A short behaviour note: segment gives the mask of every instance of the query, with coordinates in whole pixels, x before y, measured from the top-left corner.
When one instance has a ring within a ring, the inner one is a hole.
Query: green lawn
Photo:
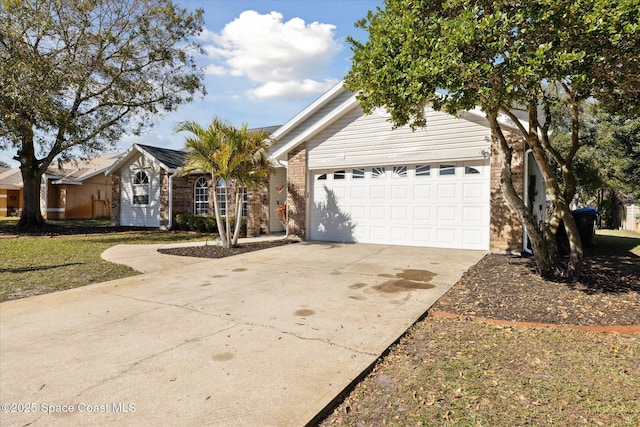
[[[14,299],[82,286],[138,274],[135,270],[128,267],[107,262],[100,258],[101,253],[113,245],[122,244],[146,244],[179,242],[202,239],[200,236],[183,233],[154,232],[155,233],[107,234],[96,236],[27,237],[11,238],[0,238],[0,301]]]

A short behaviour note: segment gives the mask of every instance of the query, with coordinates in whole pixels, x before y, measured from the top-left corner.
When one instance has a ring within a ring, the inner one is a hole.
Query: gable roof
[[[157,164],[162,168],[171,173],[175,172],[183,166],[185,162],[186,154],[184,151],[150,146],[136,143],[131,146],[122,156],[105,171],[105,174],[109,175],[120,168],[124,164],[137,155],[141,155],[145,156]]]
[[[23,187],[23,183],[20,170],[19,168],[0,168],[0,188],[7,189],[17,189]]]
[[[163,167],[168,170],[175,170],[183,166],[185,162],[186,155],[185,151],[162,148],[139,144],[135,144],[148,153]]]
[[[54,166],[50,166],[45,173],[46,177],[51,180],[52,184],[61,185],[59,184],[81,185],[83,181],[97,175],[105,172],[123,153],[108,153],[85,159],[81,159],[71,160],[63,163],[61,168]]]
[[[324,129],[340,117],[344,112],[348,111],[358,105],[356,94],[347,90],[341,81],[285,124],[272,134],[272,138],[277,142],[272,146],[271,151],[270,158],[276,160],[282,160],[284,155],[304,141]],[[336,107],[332,108],[327,112],[317,121],[305,129],[303,123],[313,116],[321,112],[323,108],[329,107],[333,103],[339,103]],[[298,134],[294,134],[297,128],[301,128]],[[341,97],[346,97],[346,100],[339,101]],[[278,143],[286,140],[286,142]]]

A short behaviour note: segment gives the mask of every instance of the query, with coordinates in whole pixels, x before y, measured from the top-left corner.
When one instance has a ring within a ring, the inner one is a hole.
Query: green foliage
[[[101,151],[118,141],[124,133],[139,133],[152,122],[152,117],[161,112],[174,110],[180,105],[190,101],[195,93],[204,92],[203,75],[194,58],[201,48],[194,38],[203,29],[203,10],[189,12],[174,5],[171,0],[44,0],[40,1],[5,1],[0,3],[0,67],[2,74],[0,81],[0,148],[11,146],[17,148],[17,157],[25,173],[25,209],[21,223],[42,223],[38,203],[40,176],[55,159],[67,159],[79,154],[86,155]]]
[[[612,102],[623,99],[622,94],[634,100],[638,95],[638,53],[640,26],[639,6],[636,1],[609,2],[602,0],[573,1],[565,0],[543,0],[523,6],[512,1],[440,0],[387,0],[384,8],[371,13],[357,24],[369,32],[369,40],[364,44],[350,38],[354,53],[352,68],[344,81],[349,89],[360,91],[359,98],[364,109],[369,112],[379,107],[386,107],[396,125],[424,126],[424,105],[430,102],[436,110],[444,110],[453,114],[479,105],[485,109],[512,108],[516,103],[523,106],[539,101],[545,96],[544,83],[568,85],[577,98],[584,99],[593,96]]]
[[[543,275],[578,275],[582,251],[576,227],[568,208],[576,189],[573,162],[580,145],[579,133],[581,109],[587,99],[596,99],[609,110],[639,111],[640,87],[640,4],[635,0],[612,2],[604,0],[543,0],[524,4],[506,0],[386,0],[384,9],[379,8],[356,25],[370,33],[366,43],[351,39],[354,64],[345,79],[345,87],[356,92],[362,107],[367,114],[382,106],[390,115],[390,121],[396,126],[409,125],[414,128],[426,125],[427,106],[453,114],[479,106],[486,115],[502,160],[501,182],[503,193],[509,204],[521,218],[534,247],[534,256]],[[508,132],[516,130],[526,141],[540,167],[555,211],[549,224],[540,224],[530,213],[514,186],[511,169],[514,150],[518,150]],[[564,103],[569,114],[570,145],[565,152],[555,149],[550,140],[555,108]],[[571,257],[566,271],[560,271],[553,235],[560,220],[565,222],[571,245]]]
[[[176,229],[186,231],[195,231],[205,233],[218,233],[216,217],[211,215],[206,216],[202,215],[184,214],[176,214],[175,227]],[[240,225],[240,236],[246,236],[247,226],[247,222],[246,218],[242,218]],[[230,221],[231,224],[235,225],[235,218],[231,216]],[[222,215],[221,220],[222,224],[226,222],[226,217]]]
[[[273,168],[267,160],[267,151],[271,141],[268,134],[263,131],[249,131],[246,124],[238,130],[225,121],[215,117],[208,126],[204,127],[193,121],[180,122],[175,128],[174,132],[189,132],[192,136],[186,138],[186,145],[187,153],[185,166],[182,173],[186,174],[196,171],[204,171],[211,174],[213,184],[219,179],[225,180],[225,203],[227,207],[232,206],[230,199],[232,191],[235,195],[235,212],[241,211],[242,203],[241,191],[246,186],[249,190],[268,180]],[[236,244],[240,231],[241,223],[236,224],[232,232],[232,224],[229,218],[225,218],[223,226],[217,199],[214,197],[214,211],[223,247],[228,247]]]

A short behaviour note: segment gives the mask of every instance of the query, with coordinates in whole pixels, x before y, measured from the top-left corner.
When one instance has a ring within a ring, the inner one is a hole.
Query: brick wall
[[[173,178],[173,220],[175,225],[175,215],[180,214],[194,214],[194,199],[195,183],[202,175],[188,175],[186,176],[178,176]],[[213,205],[211,187],[210,187],[209,197],[210,211],[213,215]]]
[[[498,253],[518,253],[522,251],[523,228],[516,214],[512,211],[502,193],[500,176],[502,166],[497,143],[492,141],[491,154],[491,194],[490,205],[491,215],[490,238],[490,251]],[[523,198],[524,184],[524,141],[515,135],[508,135],[508,139],[513,149],[512,169],[514,186],[519,195]]]
[[[261,213],[260,202],[261,198],[259,189],[255,189],[253,190],[249,190],[247,196],[247,237],[254,237],[259,235],[261,231]]]
[[[260,233],[270,233],[270,215],[275,214],[270,212],[270,204],[269,183],[265,183],[260,186],[259,190],[260,220]]]
[[[288,158],[288,174],[287,183],[288,187],[287,202],[288,219],[287,224],[288,236],[297,236],[304,240],[306,239],[306,207],[307,185],[307,153],[306,146],[302,144],[290,152]]]

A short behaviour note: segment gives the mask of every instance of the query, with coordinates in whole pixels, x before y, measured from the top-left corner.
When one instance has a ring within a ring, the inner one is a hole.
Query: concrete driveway
[[[480,258],[485,252],[358,244],[322,244],[298,243],[218,260],[192,259],[190,265],[165,255],[164,270],[77,289],[0,304],[0,426],[33,425],[132,425],[301,426],[311,422],[409,327]]]

